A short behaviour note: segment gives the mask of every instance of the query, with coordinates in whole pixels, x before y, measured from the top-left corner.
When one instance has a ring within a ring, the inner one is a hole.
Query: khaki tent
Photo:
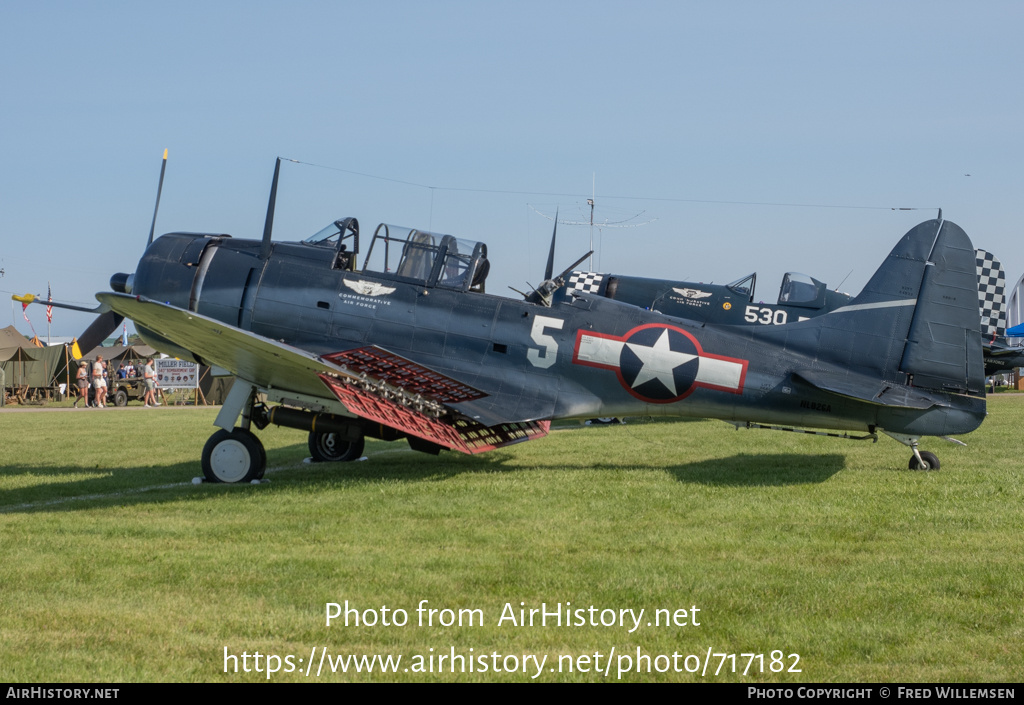
[[[0,330],[0,362],[6,373],[6,384],[13,386],[45,386],[45,381],[39,384],[34,384],[38,372],[37,367],[34,363],[39,361],[38,348],[11,326]]]
[[[5,328],[0,329],[0,349],[15,347],[33,347],[31,341],[27,338],[19,333],[12,325]]]
[[[67,354],[65,346],[57,346],[49,348],[21,347],[0,349],[0,364],[6,372],[6,385],[14,387],[55,387],[62,383],[66,384]]]
[[[12,325],[0,330],[0,368],[4,370],[5,386],[12,388],[51,388],[71,383],[67,373],[68,357],[67,346],[37,347],[28,339],[16,331]]]
[[[83,359],[87,359],[94,360],[97,355],[102,355],[106,361],[110,361],[143,360],[156,355],[155,349],[147,345],[141,344],[124,346],[120,345],[103,347],[105,346],[99,346],[83,354]]]

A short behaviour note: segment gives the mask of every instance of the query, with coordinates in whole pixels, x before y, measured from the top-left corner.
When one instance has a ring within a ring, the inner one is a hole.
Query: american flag
[[[48,323],[52,323],[52,316],[53,308],[51,304],[46,307],[46,314]],[[48,297],[47,301],[50,302],[52,301],[51,289],[48,281]]]

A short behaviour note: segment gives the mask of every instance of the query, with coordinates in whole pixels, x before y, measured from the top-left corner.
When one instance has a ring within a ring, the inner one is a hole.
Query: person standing
[[[105,367],[103,363],[102,355],[98,355],[92,369],[93,383],[95,394],[95,400],[98,408],[106,408],[107,386],[105,378]]]
[[[144,397],[145,408],[158,405],[155,398],[157,382],[154,367],[154,363],[153,358],[148,358],[145,365],[143,374],[146,389]]]
[[[74,403],[74,408],[78,408],[78,403],[84,399],[86,403],[86,407],[88,407],[89,373],[87,361],[81,361],[77,372],[76,379],[78,392],[78,396]]]

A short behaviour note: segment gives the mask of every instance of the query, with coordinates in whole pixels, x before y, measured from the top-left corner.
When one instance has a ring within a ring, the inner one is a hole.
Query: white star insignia
[[[650,380],[657,379],[674,395],[678,394],[673,373],[676,368],[695,359],[697,355],[679,352],[671,350],[668,331],[666,328],[652,347],[631,343],[625,345],[644,363],[632,385],[634,389]]]

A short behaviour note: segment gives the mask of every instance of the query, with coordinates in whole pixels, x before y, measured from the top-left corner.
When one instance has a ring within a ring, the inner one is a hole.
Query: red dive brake
[[[337,377],[322,372],[319,376],[351,413],[447,448],[473,454],[544,436],[549,432],[550,420],[500,424],[488,427],[468,419],[441,420],[446,413],[443,405],[472,401],[486,396],[483,392],[383,349],[372,346],[323,356],[358,377]]]

